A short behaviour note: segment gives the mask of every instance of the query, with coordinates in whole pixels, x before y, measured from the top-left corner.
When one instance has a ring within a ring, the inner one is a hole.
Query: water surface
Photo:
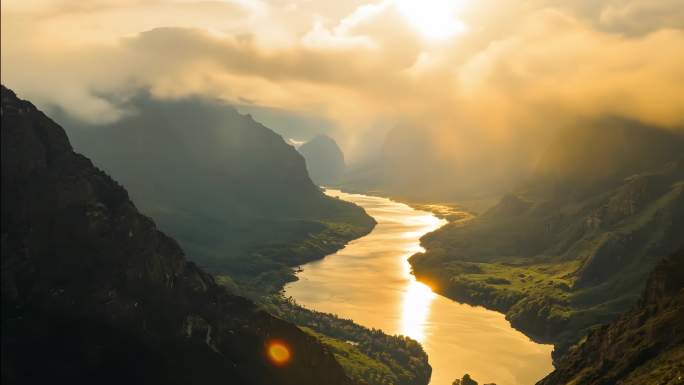
[[[454,379],[468,373],[481,384],[494,382],[498,385],[532,385],[552,370],[551,357],[552,346],[534,343],[528,337],[512,328],[502,314],[456,302],[435,294],[428,286],[416,281],[411,274],[407,258],[422,250],[418,240],[421,236],[442,226],[444,222],[431,214],[385,198],[327,190],[327,194],[352,202],[364,208],[379,223],[370,234],[354,241],[338,252],[318,261],[304,265],[297,281],[286,286],[284,295],[294,297],[298,303],[315,310],[332,313],[344,318],[349,318],[366,327],[379,328],[390,334],[400,334],[409,336],[421,342],[428,354],[433,370],[431,385],[450,385]]]

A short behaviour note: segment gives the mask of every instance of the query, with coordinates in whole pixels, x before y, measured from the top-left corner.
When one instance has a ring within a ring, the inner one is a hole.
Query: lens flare
[[[268,358],[274,365],[279,366],[283,366],[288,364],[291,359],[291,355],[290,350],[286,344],[282,341],[272,340],[267,343],[267,347],[266,349]]]

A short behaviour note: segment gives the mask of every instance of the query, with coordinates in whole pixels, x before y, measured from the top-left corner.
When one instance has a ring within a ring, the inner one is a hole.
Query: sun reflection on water
[[[286,286],[286,295],[290,295],[306,306],[352,319],[367,327],[382,329],[389,334],[403,334],[420,342],[428,354],[433,369],[431,383],[436,385],[451,384],[453,380],[467,372],[478,378],[490,378],[499,384],[519,385],[533,383],[551,370],[550,345],[537,345],[511,327],[502,314],[453,302],[432,292],[439,290],[435,282],[417,282],[407,260],[413,255],[424,251],[418,238],[447,223],[428,213],[385,198],[344,193],[328,189],[326,193],[361,205],[378,223],[370,234],[352,242],[345,248],[331,256],[304,266],[299,280]]]
[[[417,281],[411,273],[411,267],[407,259],[413,254],[426,251],[420,246],[419,241],[405,247],[410,253],[403,257],[403,265],[404,273],[407,278],[407,285],[403,295],[401,304],[402,308],[400,323],[400,333],[411,338],[423,343],[426,337],[427,321],[429,317],[432,303],[437,296],[428,285]],[[404,224],[411,227],[415,230],[402,233],[402,237],[409,238],[413,237],[417,238],[442,226],[444,221],[428,213],[424,215],[414,216],[408,220],[404,220]]]
[[[427,321],[429,315],[432,301],[436,298],[430,287],[420,282],[412,280],[406,290],[402,301],[401,334],[412,338],[420,342],[425,340]]]

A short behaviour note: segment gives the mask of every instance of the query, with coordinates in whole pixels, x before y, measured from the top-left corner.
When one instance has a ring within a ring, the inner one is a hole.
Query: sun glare
[[[462,0],[398,0],[397,5],[401,13],[408,21],[412,25],[423,35],[427,38],[433,40],[440,40],[448,38],[465,31],[465,25],[457,19],[455,14],[458,7]]]
[[[420,342],[424,341],[426,330],[426,324],[430,311],[431,304],[435,297],[430,287],[420,282],[412,281],[409,285],[404,295],[402,303],[401,334],[412,338]]]
[[[427,323],[432,303],[436,295],[429,286],[423,283],[419,282],[410,274],[411,267],[406,257],[403,262],[403,267],[407,275],[409,275],[409,283],[403,296],[402,303],[402,312],[400,328],[402,334],[421,342],[425,341]]]

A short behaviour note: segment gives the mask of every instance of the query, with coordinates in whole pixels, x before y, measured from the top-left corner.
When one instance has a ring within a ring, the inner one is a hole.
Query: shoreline
[[[567,322],[555,322],[543,317],[538,316],[540,308],[535,306],[527,307],[524,312],[517,317],[512,317],[510,313],[512,308],[517,304],[530,297],[522,296],[510,297],[504,292],[470,290],[471,296],[465,292],[456,295],[450,287],[449,280],[442,278],[437,274],[432,274],[421,271],[411,260],[414,256],[424,254],[420,252],[412,255],[407,260],[411,268],[411,273],[417,281],[430,286],[435,293],[452,301],[473,306],[480,306],[488,310],[495,311],[504,315],[512,328],[522,333],[532,341],[536,343],[553,345],[552,360],[554,365],[558,355],[562,353],[559,349],[564,350],[568,348],[558,336]],[[369,191],[353,190],[336,187],[342,191],[357,194],[364,194],[382,196],[397,202],[403,203],[415,209],[429,212],[441,219],[447,220],[447,224],[442,227],[457,224],[463,225],[484,212],[493,205],[498,197],[485,198],[471,201],[471,207],[476,206],[477,210],[469,208],[467,204],[451,202],[430,202],[413,200],[403,197],[391,195],[381,191]],[[427,252],[429,251],[421,239],[420,244]],[[431,232],[422,236],[430,236]]]
[[[440,218],[443,225],[446,226],[450,223],[469,220],[475,217],[472,213],[464,211],[460,205],[452,204],[447,205],[443,204],[406,202],[401,200],[376,194],[372,196],[392,201],[398,205],[402,205],[407,209],[417,210],[423,215]],[[497,309],[470,301],[459,301],[439,290],[433,290],[436,296],[440,297],[444,303],[453,303],[453,306],[458,306],[458,304],[478,306],[484,311],[484,309],[491,310],[497,313],[503,323],[507,313],[501,309]],[[537,339],[533,338],[522,330],[513,326],[510,321],[506,320],[506,327],[516,331],[516,333],[520,333],[520,337],[531,343],[540,343]],[[415,282],[425,283],[426,280],[424,276],[411,272],[412,280]],[[367,196],[372,193],[350,192],[347,190],[337,188],[342,192],[352,195]],[[547,343],[543,343],[548,346],[544,356],[548,363],[551,368],[550,352],[551,348]],[[352,314],[351,317],[355,322],[359,321]],[[402,261],[410,262],[404,256]],[[452,322],[458,318],[451,318]],[[465,369],[465,373],[469,369]],[[309,269],[304,268],[305,271]],[[313,309],[320,309],[313,307]]]

